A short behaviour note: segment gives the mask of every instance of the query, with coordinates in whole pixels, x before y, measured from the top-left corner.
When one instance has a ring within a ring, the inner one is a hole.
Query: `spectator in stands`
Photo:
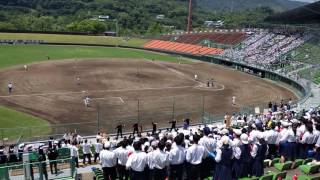
[[[239,147],[235,148],[235,153],[234,151],[235,157],[235,161],[233,165],[233,171],[235,175],[235,178],[239,178],[248,177],[250,173],[251,175],[250,169],[251,171],[251,166],[252,158],[250,152],[251,147],[250,149],[249,139],[247,134],[242,134],[240,137],[241,141],[241,145]]]
[[[264,132],[265,139],[267,144],[268,144],[268,150],[269,152],[267,157],[270,159],[273,159],[274,157],[278,157],[277,148],[278,141],[279,137],[279,133],[275,130],[276,126],[276,124],[275,123],[271,121],[271,128]]]
[[[174,138],[174,142],[173,147],[170,151],[169,153],[170,169],[169,180],[182,180],[183,178],[183,171],[185,159],[186,151],[184,147],[182,145],[184,141],[184,134],[180,133],[179,135]]]
[[[46,180],[48,180],[47,166],[46,161],[46,157],[44,152],[41,146],[38,152],[39,153],[38,160],[40,163],[40,167],[39,165],[40,170],[44,176]]]
[[[72,146],[70,148],[70,155],[72,159],[76,164],[76,167],[79,168],[79,162],[78,164],[79,155],[78,150],[77,143],[75,140],[72,144]]]
[[[222,146],[216,150],[216,157],[214,154],[210,156],[214,157],[216,158],[214,158],[217,163],[215,170],[215,172],[214,179],[219,180],[232,180],[232,164],[233,156],[234,156],[232,148],[229,144],[230,142],[228,137],[227,136],[223,136],[221,140]]]
[[[135,151],[130,155],[126,164],[126,168],[129,169],[130,169],[130,180],[143,180],[147,179],[147,178],[144,171],[146,167],[148,162],[147,159],[147,154],[143,151],[142,150],[142,144],[140,140],[133,142],[133,147]]]
[[[209,137],[208,137],[211,132],[209,127],[205,127],[203,130],[203,132],[204,136],[200,139],[199,144],[200,145],[202,145],[205,149],[205,153],[203,157],[201,178],[202,179],[206,178],[213,174],[214,166],[214,160],[208,156],[209,154],[209,152],[214,152],[216,148],[216,142],[213,138]]]
[[[14,162],[18,162],[17,152],[14,145],[10,145],[9,150],[9,161],[7,161],[11,163]]]
[[[96,139],[96,143],[94,145],[95,152],[94,155],[94,163],[96,163],[97,158],[99,158],[100,153],[103,148],[103,146],[101,142],[100,143],[101,139]]]
[[[129,151],[127,147],[128,145],[128,140],[126,139],[122,141],[119,144],[120,147],[119,147],[114,151],[118,160],[117,167],[118,176],[120,180],[128,180],[129,176],[129,172],[126,169],[126,164],[128,159]]]
[[[251,151],[251,155],[253,158],[252,171],[252,175],[258,177],[264,175],[264,161],[266,157],[267,151],[267,145],[263,136],[261,132],[257,137],[257,141],[256,142],[253,146]]]
[[[48,156],[50,168],[51,174],[53,174],[53,166],[54,168],[56,176],[58,174],[57,170],[58,172],[57,167],[57,161],[56,161],[58,157],[59,153],[58,155],[58,151],[55,144],[54,144],[52,148],[49,148],[47,155]]]
[[[0,146],[0,164],[3,164],[7,163],[7,156],[5,151],[5,147],[4,146]]]
[[[107,141],[108,142],[105,142],[103,149],[100,153],[100,160],[103,172],[104,179],[109,180],[115,180],[117,176],[116,171],[117,158],[115,153],[114,152],[110,150],[111,146],[111,143]]]
[[[203,157],[205,153],[205,148],[202,146],[198,144],[198,143],[200,139],[199,135],[195,134],[194,136],[193,134],[193,145],[187,149],[186,156],[186,160],[189,164],[189,168],[190,172],[188,179],[193,180],[197,180],[201,178],[201,165]]]
[[[88,163],[91,164],[91,153],[92,155],[91,148],[91,144],[89,144],[87,139],[85,139],[83,144],[81,144],[83,153],[83,163],[85,166],[86,162],[86,158],[88,159]]]
[[[154,166],[154,180],[165,180],[167,176],[167,167],[169,164],[169,154],[164,151],[165,145],[167,144],[163,141],[165,140],[160,140],[160,142],[158,144],[158,148],[154,153],[151,160],[153,162]]]

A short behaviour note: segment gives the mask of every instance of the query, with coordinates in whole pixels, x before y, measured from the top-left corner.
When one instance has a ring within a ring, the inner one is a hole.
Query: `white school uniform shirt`
[[[126,163],[128,159],[129,150],[126,148],[120,147],[118,148],[114,151],[118,159],[118,164],[124,166],[126,166]]]
[[[70,156],[73,157],[78,157],[79,156],[78,152],[78,148],[76,146],[72,145],[70,148]]]
[[[199,143],[198,144],[203,146],[205,149],[205,151],[204,158],[208,157],[209,152],[211,152],[215,151],[216,145],[216,140],[212,139],[214,138],[210,138],[207,136],[203,136],[199,141]]]
[[[173,146],[169,153],[169,160],[171,165],[178,165],[184,163],[186,154],[186,149],[179,145],[173,144]]]
[[[301,141],[302,144],[313,144],[314,138],[314,134],[309,132],[310,131],[306,131],[303,135]]]
[[[101,166],[104,167],[115,167],[117,163],[117,158],[115,154],[115,153],[109,150],[102,150],[100,153],[99,157],[100,157]]]
[[[250,133],[249,137],[249,141],[253,143],[255,143],[257,139],[257,137],[258,135],[256,134],[263,133],[257,130],[252,130]]]
[[[91,148],[90,150],[91,145],[87,143],[84,143],[81,145],[83,150],[83,154],[91,154]]]
[[[148,166],[152,171],[154,169],[156,165],[155,164],[155,163],[153,159],[154,153],[155,155],[155,150],[150,151],[152,152],[147,153],[147,162]]]
[[[313,144],[317,144],[316,143],[318,140],[320,135],[320,131],[316,130],[313,131],[314,137]]]
[[[103,147],[102,143],[95,143],[94,145],[95,149],[95,153],[100,153],[102,151]]]
[[[127,169],[130,168],[135,171],[140,172],[144,171],[145,167],[146,167],[148,158],[146,153],[141,151],[138,151],[130,155],[126,164]]]
[[[265,131],[264,134],[265,139],[268,145],[269,144],[277,144],[278,142],[279,134],[280,133],[276,131],[271,129],[272,130]]]
[[[152,157],[152,161],[154,162],[154,167],[157,169],[163,169],[167,166],[169,165],[169,154],[159,149],[155,150]]]
[[[193,165],[197,165],[201,163],[205,153],[205,148],[202,146],[197,144],[193,144],[192,146],[187,149],[186,157],[186,161],[192,164]]]
[[[291,130],[293,129],[285,129],[280,132],[281,136],[279,142],[296,142],[296,136],[295,136],[293,131]]]

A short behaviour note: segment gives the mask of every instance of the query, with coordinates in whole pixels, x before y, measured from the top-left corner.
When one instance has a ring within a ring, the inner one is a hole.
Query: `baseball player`
[[[236,104],[236,97],[234,95],[232,98],[232,105],[235,106]]]
[[[210,81],[211,83],[211,87],[215,86],[214,85],[214,79],[212,77]]]
[[[23,66],[25,71],[28,71],[28,67],[29,66],[25,65]]]
[[[196,73],[194,76],[194,80],[197,81],[198,81],[198,75]]]
[[[77,85],[80,85],[80,77],[78,76],[77,75],[76,80]]]
[[[90,103],[91,99],[87,96],[84,100],[85,107],[90,107]]]
[[[13,90],[13,84],[10,82],[8,85],[8,90],[9,94],[11,94]]]

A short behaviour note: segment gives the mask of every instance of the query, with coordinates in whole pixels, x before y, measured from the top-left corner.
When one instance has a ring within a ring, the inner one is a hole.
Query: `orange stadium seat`
[[[219,54],[223,52],[223,49],[213,48],[205,47],[197,45],[182,43],[172,42],[168,41],[156,40],[151,40],[144,45],[144,48],[155,49],[164,50],[168,51],[175,52],[190,54],[204,55],[207,54]]]

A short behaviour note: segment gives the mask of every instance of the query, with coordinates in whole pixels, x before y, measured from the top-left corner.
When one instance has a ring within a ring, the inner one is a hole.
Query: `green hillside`
[[[0,3],[0,30],[54,31],[67,32],[78,32],[94,34],[99,34],[105,31],[115,31],[118,29],[121,35],[158,35],[164,32],[169,32],[175,30],[186,30],[188,11],[188,0],[93,0],[2,0]],[[194,28],[201,28],[205,20],[224,20],[226,27],[237,27],[249,24],[261,23],[264,18],[276,11],[281,11],[304,4],[287,0],[270,0],[266,1],[260,0],[194,0],[192,23]],[[97,20],[99,15],[107,15],[110,17],[108,21],[101,21]],[[156,15],[164,15],[163,19],[158,19]],[[118,22],[118,28],[115,23]],[[241,11],[240,15],[238,11]]]

